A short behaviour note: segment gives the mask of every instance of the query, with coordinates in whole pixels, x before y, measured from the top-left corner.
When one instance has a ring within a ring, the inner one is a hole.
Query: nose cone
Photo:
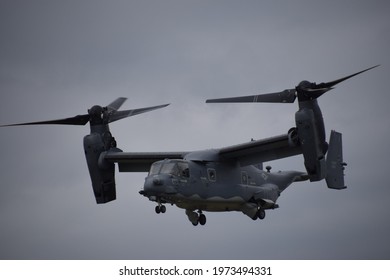
[[[155,175],[146,177],[144,185],[144,188],[143,193],[148,196],[161,196],[166,195],[173,194],[177,193],[177,190],[175,186],[173,186],[172,178],[170,178],[170,176],[159,174],[161,175]]]

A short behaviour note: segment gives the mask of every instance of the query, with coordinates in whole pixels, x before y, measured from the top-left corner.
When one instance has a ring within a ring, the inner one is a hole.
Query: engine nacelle
[[[97,204],[106,203],[116,199],[115,174],[115,167],[114,163],[105,163],[103,167],[99,162],[100,154],[108,150],[107,140],[110,140],[107,138],[112,138],[110,133],[106,132],[104,137],[101,133],[92,133],[84,137],[84,149],[92,184],[93,189]]]
[[[322,118],[318,120],[314,111],[310,108],[301,108],[295,115],[296,124],[299,141],[301,146],[304,158],[304,163],[310,179],[310,181],[318,181],[324,179],[326,175],[326,163],[324,155],[327,145],[323,138],[322,132],[323,122],[321,128],[321,122],[319,125],[318,121],[322,122]]]

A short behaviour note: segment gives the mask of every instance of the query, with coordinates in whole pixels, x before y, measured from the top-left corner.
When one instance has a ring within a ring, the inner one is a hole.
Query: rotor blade
[[[110,112],[117,111],[124,103],[127,99],[128,98],[121,97],[119,98],[118,98],[114,101],[108,105],[107,106],[108,111]]]
[[[315,85],[314,89],[326,88],[330,88],[346,80],[358,75],[362,73],[370,70],[379,66],[381,65],[377,65],[372,67],[371,67],[353,74],[336,80],[324,83],[322,83]]]
[[[280,92],[264,94],[236,97],[226,98],[214,99],[210,99],[206,100],[206,103],[255,103],[259,102],[278,103],[292,103],[295,101],[296,97],[296,93],[295,89],[287,89],[281,92]]]
[[[61,119],[44,121],[34,122],[22,123],[6,125],[1,125],[0,127],[17,126],[36,125],[49,125],[53,124],[60,125],[84,125],[88,122],[90,118],[88,114],[84,114],[86,115],[78,115],[74,117]]]
[[[125,118],[139,114],[145,113],[151,111],[158,109],[163,108],[171,104],[163,104],[165,105],[161,105],[150,107],[135,109],[131,110],[117,111],[110,115],[109,120],[110,123]]]

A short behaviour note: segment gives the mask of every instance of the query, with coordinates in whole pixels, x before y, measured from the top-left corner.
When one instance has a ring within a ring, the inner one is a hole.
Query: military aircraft
[[[193,225],[206,225],[206,217],[204,212],[240,211],[254,220],[265,219],[265,210],[278,208],[277,199],[288,186],[295,182],[308,180],[312,182],[325,179],[327,186],[332,189],[344,189],[344,169],[347,164],[343,161],[342,146],[342,134],[331,130],[329,143],[326,142],[324,121],[317,99],[336,85],[357,75],[379,66],[377,65],[351,75],[329,82],[319,84],[303,81],[294,88],[274,93],[207,100],[208,103],[266,102],[277,103],[293,103],[297,98],[299,108],[295,115],[295,127],[289,129],[286,134],[217,149],[171,152],[124,152],[117,147],[117,142],[110,132],[109,123],[128,117],[165,107],[169,104],[131,110],[118,111],[127,98],[119,98],[105,107],[95,105],[85,114],[69,118],[46,121],[15,124],[5,126],[58,124],[63,125],[83,125],[90,124],[90,134],[84,137],[84,150],[97,204],[107,203],[116,199],[115,170],[115,163],[119,164],[119,172],[148,172],[143,188],[139,193],[157,204],[155,208],[156,213],[166,213],[166,203],[183,209]],[[264,171],[262,163],[303,154],[306,172],[294,171],[284,171],[272,172],[268,165]]]

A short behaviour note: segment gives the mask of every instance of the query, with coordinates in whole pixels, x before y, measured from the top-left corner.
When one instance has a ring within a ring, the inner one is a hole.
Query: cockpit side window
[[[179,176],[183,177],[187,177],[187,179],[190,175],[189,170],[189,166],[187,162],[178,162]]]

